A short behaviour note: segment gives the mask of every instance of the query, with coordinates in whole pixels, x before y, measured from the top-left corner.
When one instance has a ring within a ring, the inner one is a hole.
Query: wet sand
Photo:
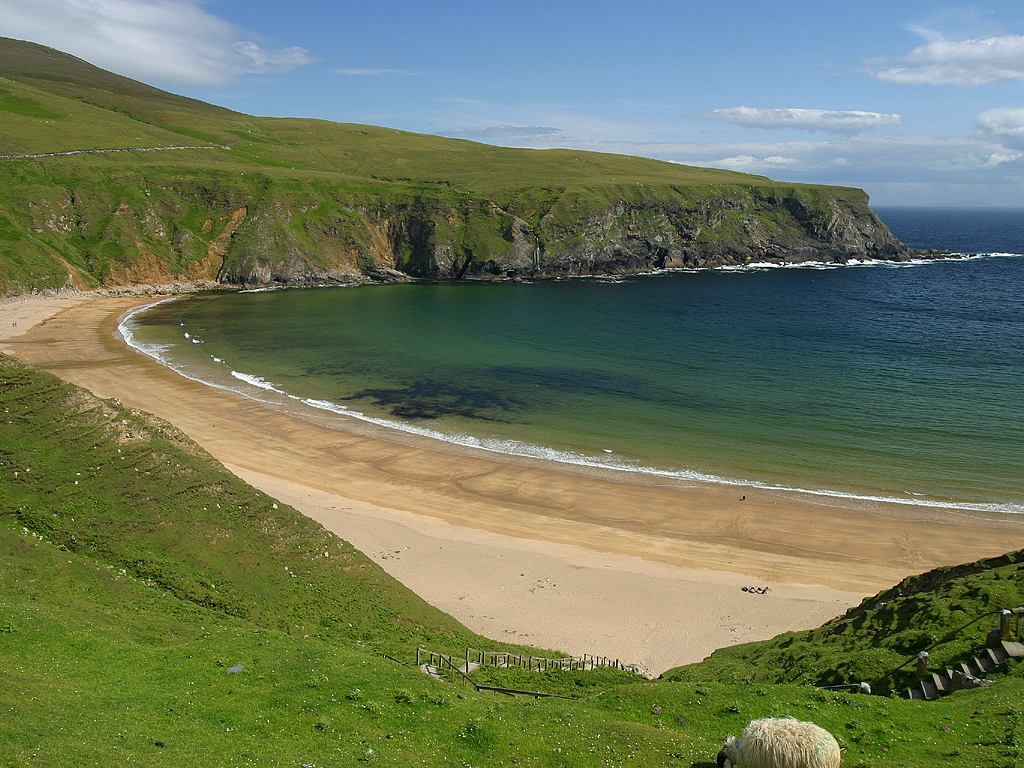
[[[769,637],[782,631],[816,625],[905,576],[939,565],[963,562],[1024,546],[1024,520],[1011,516],[800,495],[595,470],[469,450],[385,429],[348,417],[285,411],[186,379],[127,346],[115,336],[117,320],[128,309],[154,299],[90,297],[68,306],[61,299],[37,298],[12,327],[14,302],[0,304],[0,348],[105,397],[113,397],[173,422],[239,476],[313,518],[358,547],[416,592],[484,635],[573,652],[607,655],[642,664],[654,672],[702,658],[721,645]],[[744,584],[770,585],[769,595],[753,595],[740,590]]]

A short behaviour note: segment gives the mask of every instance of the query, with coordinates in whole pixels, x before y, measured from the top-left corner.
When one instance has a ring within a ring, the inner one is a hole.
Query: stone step
[[[945,674],[933,673],[931,676],[931,681],[936,690],[939,695],[946,695],[951,691],[950,678],[945,677]]]
[[[924,700],[924,694],[920,690],[912,688],[908,688],[905,692],[905,698],[913,700]]]

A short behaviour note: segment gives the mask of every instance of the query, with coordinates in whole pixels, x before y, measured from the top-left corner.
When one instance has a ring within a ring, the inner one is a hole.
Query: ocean
[[[389,427],[481,449],[632,472],[956,508],[1024,513],[1024,257],[1024,212],[892,208],[878,211],[896,234],[915,248],[949,248],[973,257],[934,263],[742,268],[666,273],[620,279],[578,279],[525,284],[418,284],[274,291],[180,298],[134,314],[121,324],[129,343],[191,377],[268,402],[327,416],[343,413]]]

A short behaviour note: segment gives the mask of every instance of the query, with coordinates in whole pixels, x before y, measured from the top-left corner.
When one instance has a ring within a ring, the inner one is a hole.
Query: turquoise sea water
[[[136,315],[125,325],[133,343],[197,378],[270,399],[300,398],[316,408],[351,412],[458,442],[569,461],[839,493],[1024,512],[1024,258],[996,257],[913,266],[727,270],[664,274],[613,281],[586,279],[530,284],[431,284],[278,291],[181,299]],[[894,211],[883,214],[913,245],[1024,252],[1024,236],[1015,246],[1012,216],[991,236],[978,232],[975,246],[934,241],[945,225],[959,238],[970,224],[928,221],[929,212]]]

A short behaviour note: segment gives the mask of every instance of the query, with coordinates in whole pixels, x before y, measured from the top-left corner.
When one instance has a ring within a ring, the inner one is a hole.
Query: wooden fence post
[[[1000,638],[1003,640],[1009,640],[1011,637],[1011,620],[1012,612],[1008,609],[1004,609],[1000,611]]]
[[[917,675],[920,680],[928,676],[929,653],[926,651],[922,651],[917,654]]]

